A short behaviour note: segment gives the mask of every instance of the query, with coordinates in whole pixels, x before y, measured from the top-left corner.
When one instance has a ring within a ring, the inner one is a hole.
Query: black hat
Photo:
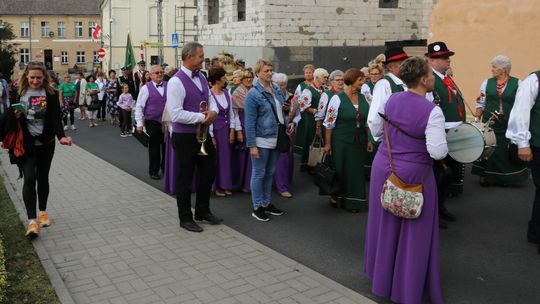
[[[403,60],[407,59],[409,57],[402,47],[394,47],[389,49],[388,49],[384,52],[385,58],[384,64],[387,64],[391,62]]]
[[[129,67],[125,66],[121,68],[121,71],[128,71],[131,69]]]
[[[444,42],[438,41],[439,42],[435,42],[428,45],[428,51],[425,55],[426,57],[433,58],[447,58],[454,55],[456,53],[454,52],[449,50]]]
[[[136,64],[141,65],[146,65],[146,62],[143,60],[140,61]]]

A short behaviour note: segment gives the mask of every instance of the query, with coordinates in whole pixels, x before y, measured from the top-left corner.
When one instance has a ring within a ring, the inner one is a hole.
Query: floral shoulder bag
[[[403,130],[398,126],[389,120],[384,114],[380,114],[386,122],[384,125],[385,137],[388,149],[389,159],[391,171],[390,175],[384,184],[381,195],[381,202],[383,209],[395,215],[395,216],[407,219],[417,219],[421,214],[424,202],[423,191],[423,184],[407,184],[400,179],[395,172],[392,162],[392,156],[387,127],[387,123],[391,124],[404,134],[415,139],[423,139],[414,136]]]

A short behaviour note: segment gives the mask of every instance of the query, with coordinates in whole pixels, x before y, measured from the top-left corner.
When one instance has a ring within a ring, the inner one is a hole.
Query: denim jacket
[[[266,91],[260,83],[256,82],[250,90],[245,98],[244,106],[245,116],[245,123],[246,143],[247,147],[256,147],[256,137],[269,138],[276,138],[278,130],[278,123],[271,107],[270,100],[275,107],[274,97],[270,93]],[[272,91],[282,106],[285,100],[281,91],[276,85],[271,84]],[[281,107],[275,110],[278,111],[282,111]],[[285,123],[288,122],[284,114],[284,116]],[[266,97],[266,98],[261,95],[261,91]]]

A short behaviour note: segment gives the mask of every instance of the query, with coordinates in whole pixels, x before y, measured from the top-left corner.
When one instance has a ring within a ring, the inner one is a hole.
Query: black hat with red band
[[[454,52],[449,50],[444,42],[438,41],[439,42],[435,42],[428,45],[428,51],[425,55],[426,57],[433,58],[447,58],[454,55],[456,53]]]
[[[384,52],[385,57],[385,61],[382,63],[387,64],[396,61],[401,61],[406,59],[409,57],[402,47],[396,47],[388,49]]]

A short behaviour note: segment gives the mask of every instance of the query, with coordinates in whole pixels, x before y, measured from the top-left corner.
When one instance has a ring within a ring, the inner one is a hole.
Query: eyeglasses
[[[342,82],[345,80],[343,79],[334,79],[331,81]]]

